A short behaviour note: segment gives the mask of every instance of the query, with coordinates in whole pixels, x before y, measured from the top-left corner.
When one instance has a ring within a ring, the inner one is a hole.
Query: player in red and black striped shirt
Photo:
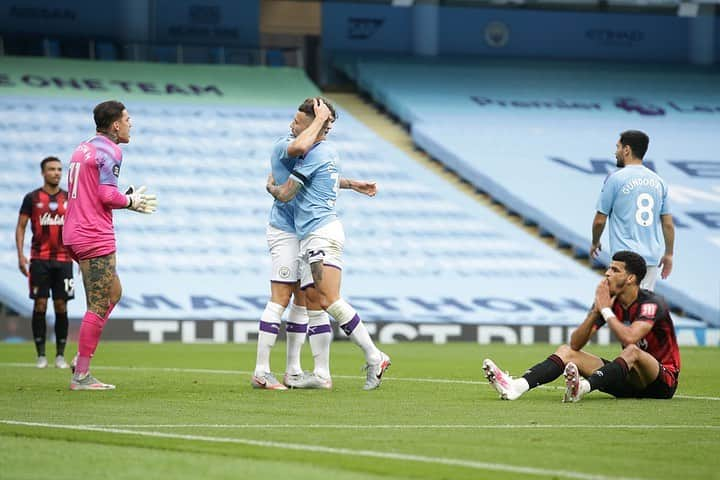
[[[650,291],[640,289],[639,284],[647,272],[644,258],[635,252],[619,251],[613,255],[611,263],[596,290],[595,301],[585,320],[572,334],[570,344],[559,347],[553,355],[528,370],[521,378],[515,379],[503,372],[488,358],[483,363],[486,377],[504,399],[514,400],[532,388],[552,381],[564,373],[566,380],[566,390],[563,401],[576,402],[592,390],[599,390],[617,397],[670,399],[676,391],[680,369],[680,355],[673,323],[664,299]],[[596,330],[606,324],[621,343],[624,350],[611,362],[582,350]]]
[[[63,243],[62,232],[67,204],[67,192],[59,187],[62,174],[62,164],[57,157],[47,157],[41,161],[41,170],[44,181],[43,186],[25,195],[20,211],[16,231],[16,241],[19,270],[28,278],[30,290],[30,298],[34,300],[32,330],[38,356],[37,367],[44,368],[48,365],[45,354],[47,301],[52,291],[55,316],[56,354],[55,365],[59,368],[69,368],[63,356],[68,333],[67,300],[74,298],[74,285],[72,261]],[[23,247],[27,222],[31,222],[32,237],[29,270]]]

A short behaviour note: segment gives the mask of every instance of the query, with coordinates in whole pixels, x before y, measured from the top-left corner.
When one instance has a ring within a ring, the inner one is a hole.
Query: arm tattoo
[[[277,188],[277,195],[278,196],[274,197],[283,202],[288,202],[294,198],[303,185],[294,181],[290,181],[286,188],[280,187]]]

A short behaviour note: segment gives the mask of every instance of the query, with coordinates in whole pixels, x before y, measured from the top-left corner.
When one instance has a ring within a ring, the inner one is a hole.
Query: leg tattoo
[[[111,288],[116,275],[115,268],[116,263],[115,254],[90,259],[82,262],[81,267],[87,300],[87,308],[98,316],[103,317],[109,308]]]

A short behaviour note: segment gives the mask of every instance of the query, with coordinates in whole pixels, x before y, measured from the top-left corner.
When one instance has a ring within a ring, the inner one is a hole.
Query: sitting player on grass
[[[544,361],[534,366],[517,379],[501,371],[490,358],[483,361],[483,370],[488,380],[505,400],[515,400],[532,388],[551,382],[564,373],[566,386],[563,402],[576,402],[592,390],[599,390],[620,398],[671,398],[676,391],[680,369],[680,356],[672,320],[664,299],[650,291],[640,289],[639,285],[646,273],[646,263],[640,255],[627,251],[619,251],[612,257],[612,261],[596,290],[594,305],[581,325],[572,333],[570,345],[562,345]],[[606,323],[623,346],[622,353],[611,362],[582,350],[594,332]]]

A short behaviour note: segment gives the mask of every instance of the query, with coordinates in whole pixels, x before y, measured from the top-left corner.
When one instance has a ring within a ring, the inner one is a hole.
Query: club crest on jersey
[[[646,317],[653,318],[655,315],[657,311],[657,304],[647,303],[649,304],[645,304],[641,305],[640,314],[641,317]]]
[[[119,177],[120,170],[120,166],[118,165],[114,165],[112,169],[112,172],[114,176]]]
[[[48,206],[50,210],[54,211],[57,210],[58,206],[58,203],[56,202],[50,202]]]

